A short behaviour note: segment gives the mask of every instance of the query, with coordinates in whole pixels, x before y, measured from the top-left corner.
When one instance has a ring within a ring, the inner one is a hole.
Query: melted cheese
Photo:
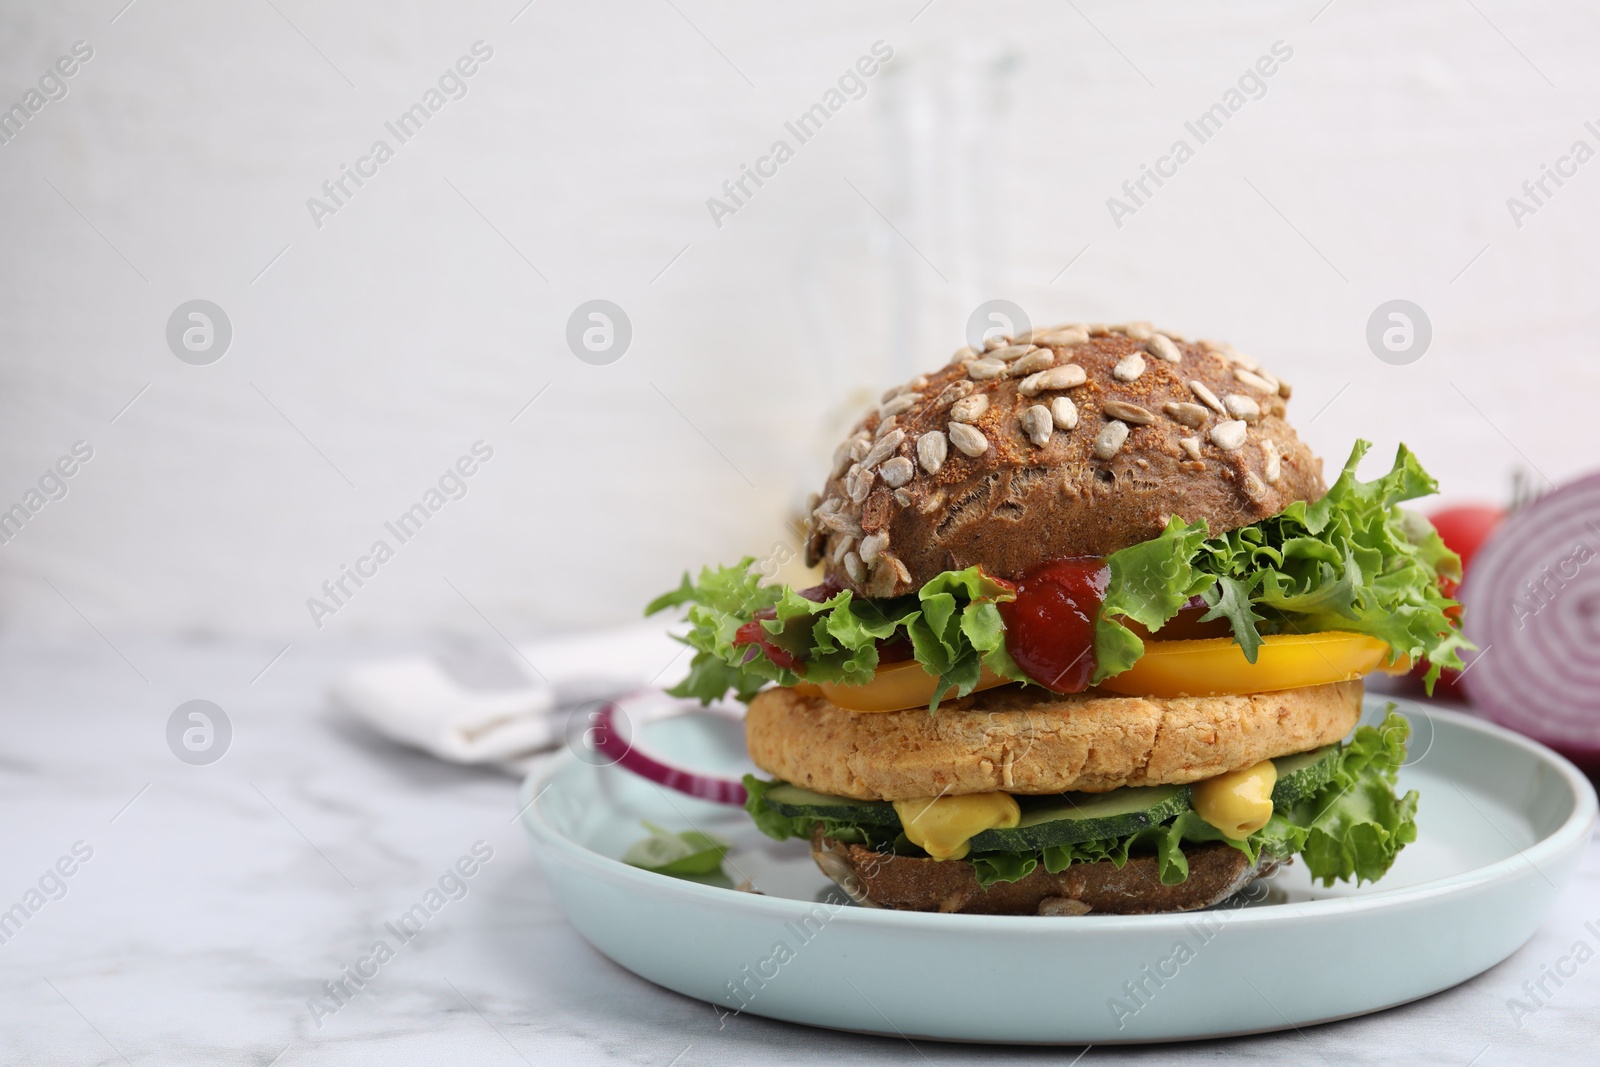
[[[1193,808],[1202,819],[1232,839],[1241,840],[1265,826],[1273,812],[1272,793],[1277,777],[1275,765],[1269,760],[1264,760],[1250,767],[1196,783],[1191,792]]]
[[[962,859],[968,854],[970,838],[988,829],[1018,826],[1022,814],[1014,797],[1002,792],[992,793],[895,801],[894,805],[907,838],[937,860]]]

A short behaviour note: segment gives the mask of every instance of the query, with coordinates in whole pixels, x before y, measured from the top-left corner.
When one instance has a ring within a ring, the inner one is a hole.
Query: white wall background
[[[1519,230],[1505,200],[1600,121],[1600,9],[1501,0],[1234,4],[876,3],[738,4],[709,0],[434,4],[165,0],[8,3],[0,11],[0,106],[16,100],[79,39],[95,55],[0,154],[0,509],[17,501],[80,438],[95,456],[0,552],[0,624],[12,631],[238,633],[316,639],[304,599],[358,555],[476,439],[492,443],[496,457],[321,633],[438,629],[532,631],[628,618],[685,566],[767,550],[860,398],[947,356],[977,301],[1006,296],[1047,319],[1148,319],[1190,334],[1230,339],[1297,386],[1290,414],[1333,466],[1356,435],[1412,443],[1454,498],[1500,497],[1519,463],[1558,481],[1596,462],[1600,162],[1589,164]],[[887,69],[719,230],[704,203],[880,39],[896,51]],[[319,231],[304,204],[480,38],[495,49],[463,99],[449,104]],[[1135,217],[1116,228],[1104,203],[1280,39],[1294,57]],[[613,366],[586,366],[564,346],[568,313],[595,296],[617,301],[633,319],[633,347]],[[1369,312],[1396,296],[1419,302],[1433,319],[1433,347],[1410,367],[1379,363],[1363,341]],[[220,363],[190,367],[167,351],[163,330],[174,307],[199,296],[227,310],[235,339]]]

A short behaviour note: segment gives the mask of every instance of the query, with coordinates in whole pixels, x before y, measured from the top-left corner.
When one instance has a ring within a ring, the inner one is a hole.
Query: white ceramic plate
[[[1194,913],[1156,916],[1004,917],[895,912],[851,906],[813,864],[802,841],[773,842],[759,834],[742,811],[671,793],[616,767],[591,765],[571,755],[524,784],[521,805],[537,857],[574,927],[603,954],[649,981],[731,1010],[843,1030],[951,1040],[1041,1043],[1094,1043],[1188,1039],[1280,1030],[1377,1011],[1446,989],[1500,962],[1529,939],[1571,874],[1596,822],[1595,791],[1573,765],[1539,744],[1465,715],[1412,705],[1413,744],[1400,786],[1420,790],[1419,837],[1378,885],[1322,889],[1296,864],[1247,890],[1245,902]],[[666,877],[623,865],[617,857],[644,833],[641,819],[679,830],[693,825],[733,840],[727,872],[752,881],[761,895]],[[729,775],[749,769],[738,721],[698,712],[640,727],[643,743],[683,765]],[[1368,702],[1368,721],[1381,717],[1381,704]]]

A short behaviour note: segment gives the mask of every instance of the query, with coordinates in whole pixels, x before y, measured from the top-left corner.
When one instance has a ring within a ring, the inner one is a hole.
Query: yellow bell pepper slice
[[[1123,695],[1164,697],[1205,696],[1262,693],[1353,680],[1375,670],[1400,671],[1410,667],[1407,660],[1384,668],[1389,649],[1388,643],[1368,635],[1329,631],[1309,634],[1271,635],[1264,637],[1254,665],[1246,660],[1242,648],[1231,638],[1160,641],[1146,641],[1144,654],[1127,670],[1100,683],[1099,688]]]
[[[1103,681],[1097,688],[1122,695],[1164,697],[1233,695],[1279,691],[1356,679],[1376,670],[1402,674],[1411,668],[1409,658],[1385,666],[1390,646],[1377,638],[1353,633],[1331,631],[1299,635],[1271,635],[1264,637],[1255,664],[1248,663],[1240,646],[1231,638],[1146,641],[1144,654],[1130,669]],[[822,696],[837,707],[858,712],[891,712],[928,707],[938,681],[913,660],[880,667],[872,681],[863,685],[800,682],[792,688],[806,697]],[[985,668],[974,693],[1009,683]]]
[[[937,677],[929,674],[918,662],[911,660],[879,667],[873,680],[863,685],[848,685],[834,682],[797,684],[793,690],[805,696],[822,696],[838,707],[857,712],[889,712],[929,707],[938,681]],[[974,692],[1005,684],[1009,681],[985,668]]]

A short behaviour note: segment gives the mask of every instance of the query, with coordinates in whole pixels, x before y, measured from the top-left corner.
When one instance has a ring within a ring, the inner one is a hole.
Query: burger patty
[[[805,697],[788,688],[770,688],[753,698],[746,719],[746,741],[753,762],[777,778],[824,794],[863,800],[898,800],[981,793],[1052,794],[1070,791],[1102,792],[1128,785],[1184,784],[1245,768],[1261,761],[1340,741],[1359,720],[1363,687],[1359,680],[1269,693],[1231,696],[1166,698],[1105,695],[1095,691],[1061,696],[1035,687],[1005,686],[942,705],[936,714],[923,709],[884,713],[856,713],[839,708],[821,697]]]

